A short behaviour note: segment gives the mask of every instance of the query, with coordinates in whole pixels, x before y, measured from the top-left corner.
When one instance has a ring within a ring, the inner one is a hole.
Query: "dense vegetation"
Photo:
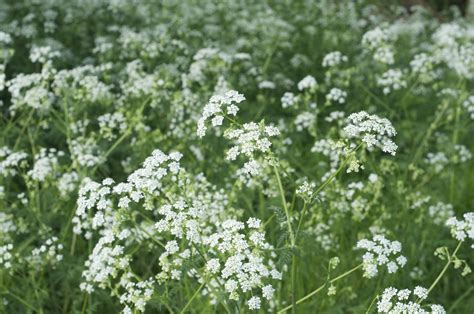
[[[474,282],[469,266],[473,261],[474,219],[474,163],[471,156],[474,148],[474,25],[454,8],[435,13],[423,6],[403,7],[375,1],[140,1],[110,0],[58,1],[27,0],[0,2],[0,259],[0,313],[266,313],[471,313],[474,306]]]

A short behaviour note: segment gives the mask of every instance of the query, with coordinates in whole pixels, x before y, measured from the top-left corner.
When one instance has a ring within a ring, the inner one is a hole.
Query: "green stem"
[[[296,301],[296,304],[300,304],[307,300],[319,292],[323,289],[329,284],[327,283],[331,284],[347,276],[353,272],[357,270],[363,266],[363,264],[361,264],[357,266],[334,278],[325,283],[321,286],[307,295],[300,299]],[[293,306],[294,305],[290,305],[277,312],[279,314],[279,313],[283,313],[292,308]]]
[[[205,283],[204,281],[198,288],[193,295],[189,300],[185,306],[183,308],[180,313],[182,314],[186,312],[185,311],[196,297],[202,288],[204,287]]]
[[[294,243],[294,236],[293,231],[291,226],[290,217],[287,204],[286,201],[283,188],[278,170],[275,164],[274,166],[273,166],[276,177],[278,184],[279,191],[282,203],[282,205],[284,209],[287,220],[287,224],[290,235],[290,241],[293,247]]]
[[[434,288],[438,283],[444,275],[452,262],[453,262],[453,258],[461,247],[462,241],[460,241],[452,254],[448,258],[448,260],[446,264],[435,280],[429,288],[427,293],[429,296],[429,294]]]

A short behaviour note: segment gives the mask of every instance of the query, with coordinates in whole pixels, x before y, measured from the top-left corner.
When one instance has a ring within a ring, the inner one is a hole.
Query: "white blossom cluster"
[[[326,100],[330,102],[335,102],[340,104],[344,104],[346,100],[347,94],[348,93],[338,88],[331,88],[331,89],[327,95],[326,96]]]
[[[365,239],[359,240],[355,248],[365,250],[366,252],[363,256],[363,261],[364,277],[373,278],[378,274],[378,267],[385,265],[390,274],[397,272],[400,267],[404,267],[407,261],[406,257],[400,254],[402,246],[400,242],[396,241],[391,241],[387,239],[382,235],[375,235],[372,240]]]
[[[316,79],[312,76],[310,75],[306,75],[302,80],[298,82],[297,86],[299,91],[302,91],[307,90],[312,91],[317,87],[317,83]],[[283,99],[282,102],[283,104]]]
[[[432,81],[435,77],[434,68],[435,63],[435,59],[431,56],[425,53],[421,53],[414,56],[410,64],[411,69],[414,74],[418,75],[419,80],[424,83],[428,83]]]
[[[24,152],[20,151],[14,152],[10,149],[5,146],[0,148],[0,174],[5,177],[9,176],[13,176],[17,174],[18,170],[22,162],[25,162],[29,155]]]
[[[263,80],[265,81],[261,81],[258,85],[258,88],[263,90],[268,89],[270,90],[275,89],[276,85],[274,82],[266,80]]]
[[[242,154],[251,159],[257,151],[263,153],[268,152],[271,146],[270,137],[274,137],[280,134],[280,131],[274,126],[266,126],[252,122],[244,124],[241,128],[229,130],[223,135],[234,142],[235,146],[228,150],[226,158],[231,161],[236,160],[237,157]]]
[[[106,139],[110,141],[114,139],[121,133],[127,129],[127,124],[125,116],[120,112],[116,112],[112,113],[107,113],[98,117],[98,121],[100,129],[100,134]]]
[[[466,100],[464,100],[462,104],[465,109],[469,115],[472,120],[474,120],[474,95],[470,95]]]
[[[9,243],[0,247],[0,265],[2,268],[9,269],[12,267],[12,258],[13,256],[11,252],[13,248],[13,244]]]
[[[312,196],[316,188],[316,184],[313,182],[304,181],[301,185],[299,185],[295,192],[296,192],[296,194],[300,196],[304,199],[309,200]]]
[[[134,277],[134,274],[130,272],[126,272],[120,279],[120,286],[124,288],[125,292],[120,295],[120,303],[125,305],[123,312],[125,314],[132,314],[134,309],[141,312],[145,312],[145,307],[147,303],[151,298],[153,294],[154,290],[154,286],[155,282],[152,278],[147,279],[136,282],[133,281]]]
[[[322,66],[325,67],[335,67],[339,65],[344,62],[348,62],[348,57],[344,55],[339,51],[334,51],[325,55],[322,62]]]
[[[32,267],[38,267],[41,265],[48,264],[55,265],[63,260],[63,256],[61,253],[64,247],[63,244],[57,242],[59,240],[55,235],[45,241],[42,245],[32,250],[31,256],[27,257],[28,261]]]
[[[378,313],[399,314],[406,313],[429,314],[445,314],[446,312],[442,305],[434,304],[429,305],[430,311],[425,310],[424,307],[420,303],[428,297],[428,289],[417,285],[412,291],[409,289],[403,289],[399,290],[392,287],[386,288],[383,292],[377,303],[377,309]]]
[[[443,152],[428,152],[426,158],[425,157],[425,162],[433,167],[434,171],[437,173],[441,172],[449,163],[449,159],[447,155]]]
[[[464,26],[458,23],[442,23],[432,36],[434,44],[434,52],[437,59],[443,62],[458,75],[467,79],[474,79],[474,56],[473,49],[474,45],[472,39],[472,29]]]
[[[282,108],[287,108],[292,107],[296,105],[299,99],[299,97],[290,92],[285,92],[281,99]]]
[[[385,95],[389,94],[393,91],[396,91],[406,87],[408,83],[404,80],[402,71],[398,69],[389,69],[378,78],[377,81],[378,86],[382,87],[383,88],[383,92]]]
[[[463,219],[458,219],[454,217],[449,218],[446,222],[446,226],[450,227],[451,233],[454,238],[459,241],[464,241],[468,238],[474,241],[474,212],[468,212],[463,215]],[[474,249],[474,244],[472,246]]]
[[[45,149],[47,148],[42,148],[39,153],[40,154],[35,155],[35,159],[34,164],[32,169],[28,171],[28,175],[32,180],[40,182],[45,182],[46,178],[55,174],[55,171],[59,164],[59,157],[64,157],[65,153],[54,148]]]
[[[394,57],[393,48],[391,47],[391,43],[393,40],[393,34],[389,30],[379,27],[377,27],[365,33],[362,38],[362,46],[372,53],[375,61],[390,65],[394,63]]]
[[[319,153],[329,158],[330,162],[330,167],[335,170],[338,166],[342,155],[343,155],[344,151],[343,149],[344,147],[342,143],[339,143],[330,139],[322,139],[317,141],[316,141],[311,149],[311,152]]]
[[[381,118],[376,115],[371,115],[364,111],[356,113],[352,113],[347,119],[347,125],[344,127],[344,131],[349,138],[359,138],[366,144],[369,149],[373,147],[378,147],[384,152],[395,155],[398,146],[390,139],[396,135],[396,131],[389,120],[385,118]]]
[[[39,47],[33,47],[31,50],[29,58],[33,63],[38,62],[42,64],[46,64],[51,62],[51,60],[60,56],[60,54],[58,51],[54,51],[50,46],[41,46]]]
[[[394,53],[392,49],[388,47],[379,47],[379,48],[375,50],[373,57],[375,61],[385,64],[391,65],[395,62],[394,57]]]
[[[212,96],[208,103],[204,107],[202,114],[198,121],[197,132],[198,137],[202,137],[205,136],[207,128],[205,124],[207,120],[211,120],[212,127],[218,127],[222,125],[224,119],[224,115],[227,114],[235,117],[239,109],[236,105],[240,103],[245,100],[244,96],[236,91],[231,90],[222,95],[216,95]],[[225,106],[225,113],[224,111],[223,106]]]
[[[115,289],[126,289],[120,296],[121,303],[125,305],[125,312],[132,308],[142,312],[155,289],[151,287],[172,280],[179,281],[185,275],[196,277],[199,282],[206,282],[204,270],[211,274],[212,279],[207,284],[205,290],[209,295],[213,295],[213,290],[223,285],[231,298],[238,300],[251,291],[255,296],[246,301],[250,309],[257,309],[257,291],[266,299],[271,300],[274,289],[269,283],[270,280],[281,279],[281,273],[276,270],[272,257],[268,258],[265,251],[273,248],[266,242],[264,233],[260,231],[261,221],[255,218],[249,218],[246,224],[228,218],[229,211],[222,221],[220,211],[226,208],[217,207],[222,198],[217,203],[207,196],[198,194],[188,200],[181,196],[173,195],[172,186],[181,186],[178,176],[182,171],[179,162],[181,154],[177,153],[165,154],[157,149],[144,162],[142,167],[132,173],[125,182],[115,184],[112,179],[105,179],[101,184],[86,178],[79,192],[78,207],[73,221],[75,233],[83,233],[88,239],[96,229],[102,236],[89,257],[83,274],[84,280],[80,287],[89,293],[93,291],[95,286],[106,288],[117,278],[121,278]],[[149,231],[142,233],[143,240],[158,238],[164,250],[159,256],[158,263],[160,270],[151,280],[130,281],[129,270],[132,256],[125,254],[126,241],[131,238],[132,232],[126,226],[129,215],[117,215],[117,210],[131,211],[133,202],[150,211],[158,219],[151,228],[142,223],[141,227]],[[203,268],[193,268],[187,272],[183,272],[185,265],[194,256],[207,256]],[[163,197],[165,203],[156,210],[152,204],[157,197]],[[206,187],[205,181],[198,182],[199,189]]]
[[[431,219],[435,224],[440,225],[444,224],[448,219],[454,216],[453,206],[450,204],[445,203],[441,202],[437,202],[437,203],[428,207],[428,213],[431,218]]]
[[[79,176],[77,172],[73,171],[70,172],[67,172],[62,174],[57,183],[58,185],[58,189],[60,193],[60,195],[64,198],[68,196],[79,187]]]
[[[310,112],[304,111],[297,115],[294,122],[296,127],[296,130],[300,132],[304,130],[304,129],[308,129],[315,125],[316,120],[316,116],[315,114]]]
[[[269,301],[272,299],[275,290],[270,284],[266,284],[270,279],[277,280],[281,280],[282,275],[275,267],[274,261],[270,259],[266,261],[264,257],[259,254],[259,250],[270,249],[272,248],[265,240],[264,232],[259,231],[260,223],[258,219],[252,218],[247,221],[247,228],[251,230],[246,234],[242,232],[246,227],[244,223],[234,220],[227,220],[222,223],[222,230],[207,237],[203,241],[205,245],[209,247],[211,255],[215,254],[216,256],[223,255],[223,257],[210,259],[207,263],[206,267],[209,272],[216,276],[216,280],[222,283],[231,300],[239,300],[240,296],[248,292],[256,294],[259,289],[262,296]],[[261,298],[255,295],[246,302],[250,310],[256,310],[260,308]]]
[[[112,231],[107,229],[96,244],[92,252],[85,263],[86,269],[82,272],[83,281],[80,285],[80,289],[89,293],[94,292],[94,285],[104,289],[111,279],[115,278],[119,275],[119,271],[126,269],[129,266],[130,258],[125,254],[123,246],[116,243],[113,243],[116,237]],[[117,239],[124,239],[127,234],[118,234]]]
[[[79,164],[84,167],[93,167],[98,165],[105,161],[96,141],[92,138],[78,137],[71,141],[71,154],[74,159],[76,159]]]
[[[12,105],[9,108],[10,112],[15,115],[17,111],[25,107],[36,110],[41,112],[45,112],[49,110],[54,100],[54,94],[49,89],[49,82],[51,79],[51,72],[45,70],[40,73],[24,74],[20,74],[7,82],[6,85],[11,96]]]

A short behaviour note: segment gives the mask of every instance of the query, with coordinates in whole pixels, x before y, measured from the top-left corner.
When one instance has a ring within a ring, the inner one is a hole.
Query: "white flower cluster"
[[[79,164],[84,167],[93,167],[100,164],[105,160],[101,153],[99,148],[97,144],[93,138],[77,137],[71,141],[71,153],[72,157],[76,159]]]
[[[28,171],[28,175],[32,180],[40,182],[45,182],[46,178],[55,174],[55,171],[59,164],[59,157],[65,156],[64,152],[58,150],[54,148],[46,149],[47,148],[42,148],[39,153],[40,154],[35,155],[35,161],[32,169]]]
[[[413,289],[415,290],[403,289],[399,290],[392,287],[386,288],[382,293],[382,295],[377,303],[377,309],[378,313],[399,314],[407,313],[428,314],[445,314],[446,312],[444,308],[440,305],[434,304],[430,305],[431,312],[426,310],[419,304],[428,297],[428,289],[418,286]],[[410,300],[410,295],[417,299],[414,300]]]
[[[74,171],[70,172],[67,172],[62,175],[57,182],[58,189],[61,195],[61,197],[65,198],[78,187],[79,183],[79,175]]]
[[[12,105],[8,108],[13,115],[20,109],[26,107],[43,112],[48,111],[52,104],[54,99],[54,94],[49,89],[49,82],[51,73],[45,70],[40,73],[24,74],[20,74],[7,82],[6,85],[11,96]]]
[[[343,144],[334,141],[330,139],[323,139],[316,141],[311,149],[311,152],[319,153],[329,158],[330,162],[330,167],[335,170],[338,166],[341,158],[344,152],[343,148],[344,148]]]
[[[441,202],[440,202],[437,203],[428,207],[428,213],[432,220],[434,224],[440,225],[444,224],[448,219],[454,216],[453,205]]]
[[[425,53],[421,53],[414,56],[413,60],[410,62],[410,66],[414,74],[418,75],[419,80],[424,83],[430,82],[434,79],[435,75],[433,70],[435,62],[434,58]]]
[[[316,120],[316,116],[315,114],[310,112],[305,111],[303,112],[302,112],[296,116],[295,121],[296,130],[301,132],[305,129],[308,129],[315,125]]]
[[[403,79],[403,74],[401,70],[397,69],[389,69],[378,78],[377,81],[378,86],[382,87],[383,89],[383,93],[386,95],[392,92],[392,91],[396,91],[406,87],[407,86],[407,82]]]
[[[345,112],[341,111],[333,111],[329,113],[327,117],[325,117],[325,121],[330,122],[338,121],[338,122],[342,120],[345,116]]]
[[[472,28],[463,26],[460,24],[452,22],[441,24],[440,26],[432,36],[434,44],[435,57],[439,60],[443,62],[458,75],[472,81],[474,77],[474,55],[473,51],[474,47],[472,40]]]
[[[322,62],[322,66],[325,67],[333,67],[337,66],[342,63],[348,61],[348,57],[344,55],[339,51],[334,51],[325,55]]]
[[[400,267],[404,267],[407,261],[406,256],[400,255],[402,246],[400,242],[396,241],[391,241],[387,239],[382,235],[375,235],[372,240],[364,239],[360,240],[356,245],[357,249],[362,249],[367,252],[363,255],[363,261],[364,277],[371,278],[375,277],[378,273],[378,266],[386,265],[388,272],[392,274],[396,272]]]
[[[327,95],[326,94],[326,99],[329,103],[330,102],[332,101],[340,104],[344,104],[346,100],[347,94],[348,93],[338,88],[331,88],[331,89]]]
[[[437,173],[441,172],[449,163],[449,159],[448,158],[444,152],[428,152],[426,158],[425,157],[425,162],[433,167],[434,171]]]
[[[94,181],[89,178],[85,178],[82,183],[77,201],[77,207],[75,215],[72,220],[74,225],[73,230],[74,234],[79,234],[83,233],[86,239],[90,239],[92,236],[92,230],[106,225],[106,221],[111,222],[110,216],[112,216],[111,209],[111,202],[107,197],[111,192],[110,186],[112,182],[109,180],[105,180],[100,184]],[[99,211],[94,215],[94,219],[90,219],[91,211],[95,206]]]
[[[261,221],[255,218],[249,218],[246,224],[228,218],[229,211],[222,221],[218,210],[230,210],[225,206],[220,209],[219,202],[226,204],[226,200],[218,192],[218,204],[208,195],[189,195],[190,204],[187,199],[167,191],[171,189],[170,185],[181,185],[177,175],[182,171],[179,162],[182,154],[176,153],[166,154],[156,149],[145,161],[142,167],[131,174],[125,182],[113,185],[112,179],[106,179],[100,184],[86,179],[79,193],[78,208],[74,221],[76,233],[89,232],[89,238],[92,229],[98,229],[102,236],[88,259],[81,289],[91,293],[95,286],[106,288],[123,272],[122,278],[114,289],[126,289],[120,296],[121,303],[125,304],[125,313],[131,308],[142,311],[154,290],[151,286],[173,280],[179,280],[185,275],[196,277],[199,282],[207,284],[204,290],[212,298],[219,298],[213,292],[223,286],[232,298],[238,300],[248,292],[252,292],[253,297],[246,301],[250,309],[257,309],[260,305],[261,299],[257,294],[258,290],[264,298],[271,300],[274,289],[268,282],[273,279],[281,280],[281,274],[276,269],[272,257],[265,257],[272,248],[265,240],[265,234],[260,231]],[[158,218],[154,226],[141,223],[139,227],[149,231],[142,233],[143,241],[149,240],[153,234],[164,250],[157,259],[161,269],[152,279],[130,282],[128,275],[132,256],[124,254],[131,232],[122,221],[128,221],[127,215],[117,215],[117,208],[132,211],[131,202],[137,203],[143,200],[142,208],[152,210],[151,213]],[[205,265],[183,271],[188,260],[202,255]],[[156,210],[153,204],[158,196],[163,196],[164,203]],[[198,190],[206,186],[205,179],[199,179]],[[212,278],[204,280],[210,274]],[[164,182],[166,175],[169,180]]]
[[[466,110],[472,120],[474,120],[474,95],[470,95],[466,100],[465,99],[462,105]]]
[[[256,158],[256,152],[266,153],[270,151],[271,143],[269,139],[270,137],[274,137],[280,134],[280,131],[274,126],[267,126],[252,122],[244,124],[241,128],[229,130],[225,132],[224,136],[234,142],[234,146],[229,149],[226,154],[226,159],[230,161],[236,160],[239,155],[244,155],[251,160],[244,165],[244,168],[248,168],[248,173],[257,175],[258,169],[255,168]]]
[[[45,241],[41,246],[32,250],[31,255],[27,259],[30,264],[34,267],[39,267],[39,265],[44,265],[49,263],[53,266],[63,260],[63,255],[59,253],[64,249],[63,244],[58,243],[58,238],[54,236]]]
[[[108,85],[101,80],[101,76],[106,70],[110,69],[112,65],[108,63],[96,66],[88,65],[78,67],[71,69],[67,69],[58,71],[54,78],[52,86],[56,95],[60,96],[65,95],[86,103],[109,102],[112,98],[111,86]]]
[[[154,285],[155,283],[153,279],[142,280],[138,282],[135,282],[132,280],[134,276],[131,272],[127,272],[121,277],[120,282],[120,286],[124,288],[125,292],[120,295],[120,303],[125,305],[123,312],[125,314],[130,314],[134,313],[132,309],[133,308],[141,312],[145,312],[145,307],[147,303],[151,298],[153,294],[154,290]]]
[[[462,145],[458,144],[454,146],[454,149],[456,153],[453,159],[454,159],[453,162],[456,163],[464,163],[472,159],[472,154],[468,148],[464,145]]]
[[[262,81],[258,84],[258,88],[261,89],[274,89],[276,88],[276,84],[274,82],[266,80],[263,81]]]
[[[388,30],[378,27],[366,32],[363,36],[362,39],[362,45],[368,48],[372,49],[376,49],[383,45],[388,43],[390,40],[390,35],[391,35],[388,31]]]
[[[83,281],[80,285],[80,289],[89,293],[94,291],[95,284],[101,288],[105,288],[111,278],[116,278],[118,275],[120,270],[124,270],[129,266],[130,258],[124,252],[124,246],[113,243],[116,238],[111,230],[107,230],[96,244],[92,252],[85,263],[86,269],[82,272]],[[126,234],[121,235],[123,236],[118,235],[121,239],[125,238]]]
[[[20,167],[21,163],[27,160],[28,154],[20,151],[18,152],[14,152],[10,149],[5,146],[0,148],[0,174],[5,177],[9,176],[13,176],[17,174],[17,168]]]
[[[392,49],[388,47],[381,47],[376,50],[375,51],[373,56],[374,60],[385,64],[392,65],[394,62],[394,54]]]
[[[60,56],[60,52],[52,50],[53,49],[49,46],[44,46],[40,47],[33,47],[31,50],[29,58],[34,63],[38,62],[42,64],[47,64],[51,63],[52,59],[56,58]]]
[[[11,253],[13,246],[11,243],[1,246],[0,247],[0,266],[6,269],[10,269],[12,266],[12,265],[11,261],[13,256]]]
[[[369,31],[364,34],[362,40],[362,44],[365,48],[373,53],[374,60],[382,63],[390,65],[394,63],[394,54],[391,46],[392,38],[392,34],[386,29],[378,27],[374,29]]]
[[[348,135],[349,138],[359,138],[366,144],[369,149],[374,146],[379,148],[384,152],[395,155],[398,146],[390,139],[396,135],[396,131],[389,120],[385,118],[381,118],[376,115],[371,115],[364,111],[356,113],[352,113],[347,119],[347,124],[343,131]]]
[[[198,121],[197,128],[197,134],[199,138],[205,136],[207,128],[205,124],[207,120],[211,120],[212,127],[217,127],[222,125],[224,119],[224,115],[227,114],[232,116],[236,115],[239,109],[236,105],[240,103],[245,100],[245,96],[235,91],[231,90],[222,95],[216,95],[212,96],[208,103],[204,107],[202,114]],[[222,106],[226,106],[224,113]]]
[[[122,132],[127,129],[127,124],[125,116],[120,112],[115,112],[113,113],[107,113],[98,117],[98,121],[100,129],[100,134],[106,139],[110,141],[116,138],[118,134]]]
[[[295,192],[296,192],[296,194],[300,196],[304,199],[309,200],[312,196],[316,187],[316,184],[313,182],[304,181],[301,185],[299,185]]]
[[[204,244],[209,248],[210,255],[216,254],[216,258],[212,259],[207,262],[207,270],[214,275],[216,280],[222,283],[231,300],[239,300],[239,296],[251,291],[254,296],[247,301],[249,309],[256,310],[260,308],[261,298],[255,295],[259,289],[263,297],[268,300],[272,300],[275,289],[269,284],[265,284],[269,280],[281,280],[282,275],[275,267],[274,261],[271,259],[265,261],[264,257],[259,254],[260,250],[271,249],[273,248],[266,242],[264,233],[259,231],[260,223],[258,219],[252,218],[247,221],[247,228],[251,230],[247,234],[242,231],[246,228],[244,223],[234,220],[227,220],[222,223],[222,230],[211,235],[203,240]]]
[[[299,97],[290,92],[285,92],[281,99],[282,108],[288,108],[293,106],[298,102],[299,98]]]
[[[317,87],[317,83],[316,79],[312,76],[310,75],[306,75],[302,80],[298,82],[297,87],[299,91],[302,91],[307,90],[312,91]]]
[[[449,218],[446,222],[446,226],[450,227],[452,236],[459,241],[464,241],[468,238],[474,241],[474,212],[468,212],[463,215],[464,219],[459,220],[455,217]],[[474,249],[474,244],[472,246]]]

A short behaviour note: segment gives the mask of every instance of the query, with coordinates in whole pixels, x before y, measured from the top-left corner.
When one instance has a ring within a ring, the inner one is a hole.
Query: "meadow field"
[[[206,313],[462,313],[474,313],[474,207],[474,21],[467,11],[445,1],[225,0],[2,0],[0,10],[0,313]]]

